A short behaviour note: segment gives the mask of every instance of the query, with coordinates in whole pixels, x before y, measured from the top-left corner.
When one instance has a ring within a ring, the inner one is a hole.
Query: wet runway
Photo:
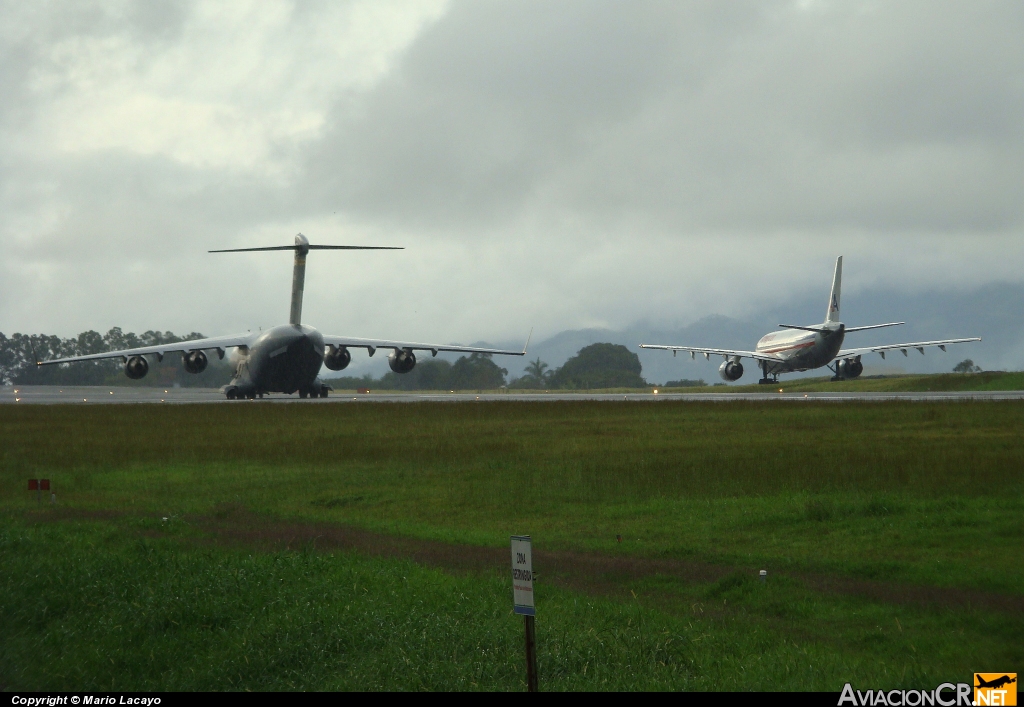
[[[519,391],[503,393],[401,393],[389,391],[364,394],[333,392],[328,399],[301,399],[296,395],[273,394],[256,401],[228,401],[220,390],[193,388],[107,387],[82,386],[59,388],[55,386],[0,386],[0,404],[122,404],[141,403],[172,404],[217,403],[239,405],[249,403],[292,403],[315,404],[383,402],[398,403],[437,402],[513,401],[532,402],[575,400],[618,401],[622,400],[655,402],[668,400],[718,402],[743,401],[822,401],[837,402],[898,400],[905,401],[969,401],[1024,400],[1024,391],[976,391],[900,393],[851,392],[784,393],[642,393],[620,394],[573,392],[532,393]]]

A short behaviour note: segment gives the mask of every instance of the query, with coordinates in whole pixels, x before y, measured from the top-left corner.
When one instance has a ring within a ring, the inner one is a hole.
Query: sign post
[[[535,610],[533,586],[532,549],[530,536],[511,536],[511,547],[512,573],[514,595],[514,613],[524,615],[524,623],[528,690],[533,693],[538,691],[535,630]]]
[[[48,479],[28,479],[28,490],[36,492],[37,503],[41,503],[41,495],[43,491],[51,491],[50,480]],[[55,494],[51,492],[50,499],[51,504],[55,502]]]

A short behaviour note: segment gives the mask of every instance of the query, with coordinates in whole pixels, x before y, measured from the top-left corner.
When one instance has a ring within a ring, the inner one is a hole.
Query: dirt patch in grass
[[[366,555],[403,558],[425,565],[456,572],[506,571],[511,560],[507,549],[454,544],[392,536],[354,527],[322,523],[308,523],[277,521],[236,506],[223,509],[214,515],[195,519],[195,523],[215,542],[272,550],[311,548],[321,550],[335,549],[355,551]],[[659,576],[690,584],[714,582],[732,574],[750,569],[673,559],[646,558],[568,551],[550,551],[534,548],[534,564],[540,581],[591,594],[614,595],[629,594],[630,584],[642,579]],[[793,573],[774,573],[798,579],[814,590],[829,594],[853,595],[884,603],[984,609],[1024,614],[1024,597],[955,588],[898,584],[833,575]]]
[[[350,550],[373,556],[399,557],[422,564],[451,571],[505,571],[510,563],[509,551],[502,548],[462,545],[386,535],[355,527],[329,524],[272,521],[254,514],[237,512],[225,517],[207,517],[195,520],[215,541],[270,550],[311,548],[321,550],[333,549]],[[564,551],[547,551],[534,548],[534,567],[544,580],[572,588],[590,591],[620,591],[624,582],[650,576],[664,575],[692,583],[714,581],[734,572],[736,568],[675,560],[664,560]]]
[[[272,551],[309,549],[351,551],[370,556],[399,558],[452,572],[505,572],[509,565],[509,553],[507,549],[455,544],[394,536],[345,525],[283,521],[253,512],[241,506],[221,506],[213,515],[188,518],[188,522],[201,531],[204,540],[218,544]],[[756,570],[673,559],[646,558],[559,550],[549,551],[535,548],[534,555],[539,580],[553,585],[587,593],[613,596],[629,596],[631,585],[643,579],[660,576],[688,584],[707,584],[736,573]],[[792,577],[821,593],[856,596],[884,603],[992,610],[1000,612],[1024,613],[1024,597],[956,588],[888,583],[836,575],[776,572],[772,575]],[[129,515],[123,512],[64,509],[58,507],[23,513],[24,521],[37,523],[82,520],[113,520]],[[139,532],[155,538],[164,534],[151,529]]]
[[[120,519],[128,514],[122,511],[108,510],[92,510],[67,508],[59,505],[53,506],[47,505],[38,509],[25,511],[21,516],[24,521],[31,523],[38,523],[60,521],[87,520],[99,520],[103,521]]]
[[[856,595],[883,603],[930,605],[952,608],[995,610],[1001,612],[1024,613],[1024,597],[948,587],[897,584],[851,578],[838,575],[792,574],[813,589],[825,593]]]
[[[199,527],[213,542],[272,551],[313,549],[318,550],[348,550],[371,556],[394,557],[408,559],[421,564],[450,570],[467,572],[492,570],[500,566],[501,559],[508,561],[507,553],[494,548],[465,545],[459,545],[386,535],[351,526],[322,523],[305,523],[274,520],[241,508],[221,508],[212,516],[192,517],[188,521]]]

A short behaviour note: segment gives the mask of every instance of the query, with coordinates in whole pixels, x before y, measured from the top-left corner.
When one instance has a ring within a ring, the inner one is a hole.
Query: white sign
[[[531,540],[530,536],[511,536],[511,547],[512,573],[514,595],[514,610],[516,614],[535,615],[533,585]]]

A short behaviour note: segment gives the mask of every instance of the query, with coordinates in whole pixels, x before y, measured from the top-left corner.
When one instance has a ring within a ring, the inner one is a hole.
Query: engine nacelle
[[[346,368],[351,363],[351,354],[346,347],[338,347],[330,346],[324,357],[324,364],[329,370],[336,371],[340,371]]]
[[[402,374],[410,372],[415,366],[416,362],[415,354],[409,349],[401,349],[393,352],[388,356],[388,361],[390,369],[397,373]]]
[[[742,377],[743,373],[743,365],[738,361],[724,361],[719,368],[719,373],[722,379],[728,381],[735,381]]]
[[[196,374],[200,373],[206,369],[208,364],[208,358],[204,352],[199,349],[183,353],[183,364],[186,371],[192,374]]]
[[[142,356],[132,356],[125,362],[125,373],[127,377],[133,380],[139,380],[146,376],[149,370],[149,365],[147,360]]]
[[[858,377],[863,371],[863,365],[858,357],[840,360],[837,365],[837,374],[842,378],[852,379]]]

